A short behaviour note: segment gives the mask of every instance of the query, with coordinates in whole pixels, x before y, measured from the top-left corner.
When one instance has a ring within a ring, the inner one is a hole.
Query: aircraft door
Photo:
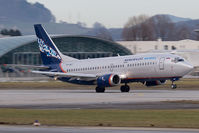
[[[114,72],[113,71],[114,64],[110,64],[110,72]]]
[[[160,57],[159,64],[159,68],[160,70],[164,70],[164,66],[165,58],[163,56],[161,59]]]

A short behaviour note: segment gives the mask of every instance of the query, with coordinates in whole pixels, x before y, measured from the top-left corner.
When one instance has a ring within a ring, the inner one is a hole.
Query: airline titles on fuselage
[[[156,60],[156,57],[138,57],[140,58],[135,58],[127,59],[123,60],[126,62],[131,61],[135,61],[148,60]]]

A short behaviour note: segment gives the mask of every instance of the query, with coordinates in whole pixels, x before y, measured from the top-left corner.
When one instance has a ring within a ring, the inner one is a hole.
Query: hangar
[[[58,35],[54,35],[52,36],[51,36],[53,40],[61,52],[65,54],[79,59],[94,58],[105,57],[121,55],[128,55],[132,54],[131,51],[117,43],[93,37],[83,36],[76,36]],[[14,37],[4,38],[0,39],[0,64],[29,64],[36,65],[41,64],[41,62],[36,36],[24,36],[20,37]]]
[[[79,36],[57,35],[51,35],[52,38],[55,43],[59,49],[62,53],[79,59],[95,58],[104,57],[117,56],[118,54],[122,56],[123,55],[130,55],[132,54],[130,50],[119,44],[114,42],[101,39],[93,37],[83,36]],[[4,65],[1,64],[17,64],[38,65],[42,64],[40,56],[40,54],[37,42],[36,36],[32,35],[32,36],[9,37],[8,37],[0,39],[0,60],[1,68],[0,73],[6,69]]]

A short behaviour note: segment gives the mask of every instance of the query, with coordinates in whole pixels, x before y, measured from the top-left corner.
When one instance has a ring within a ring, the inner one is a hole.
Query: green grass
[[[33,124],[34,120],[38,120],[43,125],[69,126],[105,126],[126,127],[148,127],[181,128],[199,128],[199,110],[111,110],[105,109],[95,110],[91,109],[75,110],[34,110],[12,109],[0,109],[0,124],[28,125]]]

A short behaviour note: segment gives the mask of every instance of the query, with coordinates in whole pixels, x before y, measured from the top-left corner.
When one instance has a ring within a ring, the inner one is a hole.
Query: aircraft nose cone
[[[186,75],[191,72],[194,68],[192,65],[186,62],[182,62],[184,63],[179,63],[178,66],[177,64],[175,68],[174,66],[175,70],[174,68],[174,73],[178,76],[182,76],[182,77]]]
[[[188,64],[184,64],[183,67],[184,71],[187,73],[191,72],[194,68],[192,65]]]

